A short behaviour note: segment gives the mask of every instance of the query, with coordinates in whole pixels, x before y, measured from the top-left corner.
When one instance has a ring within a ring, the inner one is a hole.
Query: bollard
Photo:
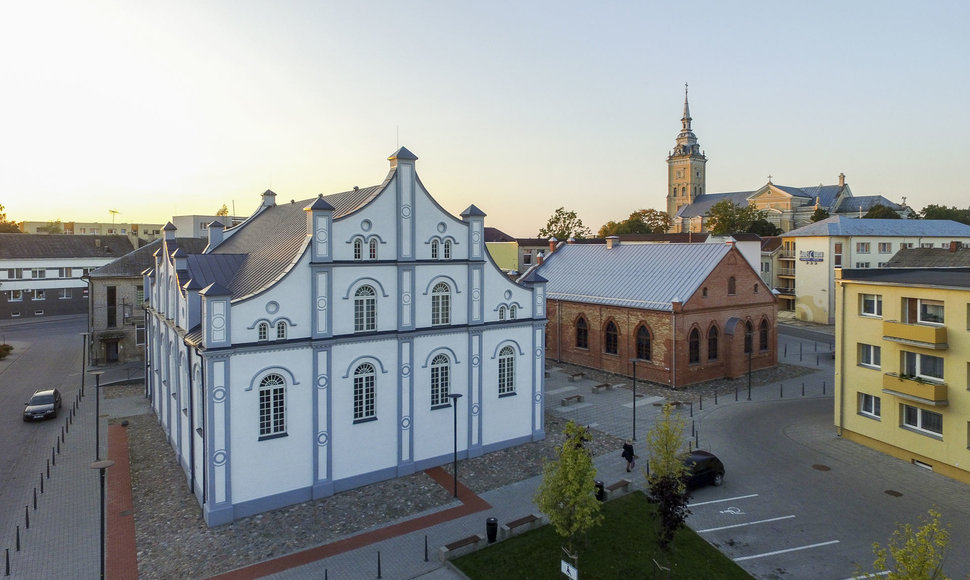
[[[25,529],[29,529],[30,528],[29,519],[29,506],[25,506]]]
[[[56,451],[58,455],[61,451],[60,446],[60,441],[58,438],[56,446]]]
[[[693,436],[695,433],[695,423],[693,419],[691,422],[691,435]]]
[[[735,400],[737,403],[738,399],[738,389],[736,386],[735,391]]]
[[[43,495],[44,491],[44,475],[42,471],[40,474],[40,484],[41,492]]]
[[[785,344],[784,347],[784,357],[787,357],[787,344]]]
[[[605,501],[606,497],[604,483],[599,480],[594,480],[595,494],[596,499],[601,502]]]
[[[328,569],[325,568],[325,573],[324,580],[328,580]]]
[[[805,386],[804,382],[802,382],[801,387],[801,396],[805,397]]]
[[[819,366],[819,355],[816,355],[816,366]]]
[[[688,404],[690,404],[689,410],[690,408],[689,415],[691,417],[693,417],[693,403],[692,401]]]
[[[780,383],[780,398],[783,398],[783,383]]]
[[[703,411],[703,398],[701,395],[699,398],[699,410],[702,411]]]
[[[497,518],[493,517],[486,518],[486,532],[487,542],[490,544],[496,542],[497,538],[498,526],[498,522]]]
[[[52,451],[51,464],[55,466],[56,466],[56,457],[55,450],[52,446]]]
[[[10,574],[10,567],[9,548],[5,548],[5,576],[9,576]]]
[[[33,508],[36,512],[37,506],[37,490],[36,486],[33,490]]]
[[[718,403],[718,396],[717,391],[715,391],[714,396],[714,402],[716,406]]]
[[[381,569],[381,554],[379,550],[377,553],[377,577],[378,579],[382,578]]]
[[[61,434],[60,441],[63,442],[64,442],[65,438],[65,428],[63,425],[61,428]]]
[[[47,460],[46,469],[46,478],[49,479],[50,477],[50,460]]]
[[[822,388],[822,394],[825,395],[826,393],[826,383],[827,382],[823,381]]]
[[[426,534],[424,537],[424,561],[427,562],[429,561],[428,552],[428,538]]]
[[[20,534],[20,528],[19,523],[16,527],[16,551],[20,551],[21,549]]]
[[[698,448],[699,448],[699,432],[696,432],[695,435],[695,447]]]

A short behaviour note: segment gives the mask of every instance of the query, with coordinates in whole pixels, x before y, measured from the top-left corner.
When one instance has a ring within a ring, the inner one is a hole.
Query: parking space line
[[[790,515],[779,517],[749,522],[700,530],[695,531],[698,533],[702,533],[711,532],[734,528],[742,527],[759,524],[766,523],[788,519],[795,518],[795,515]]]
[[[711,504],[720,503],[742,499],[746,499],[758,496],[760,494],[752,494],[748,495],[740,496],[729,498],[721,499],[702,502],[688,504],[688,507],[693,507]]]
[[[754,559],[776,555],[785,553],[797,551],[830,545],[839,543],[839,540],[831,540],[833,541],[824,542],[798,547],[786,549],[760,554],[735,558],[733,560],[737,562]]]
[[[866,574],[862,576],[855,576],[844,579],[846,580],[863,580],[872,578],[876,578],[880,576],[885,576],[890,574],[890,571],[885,571],[881,572],[873,573]]]

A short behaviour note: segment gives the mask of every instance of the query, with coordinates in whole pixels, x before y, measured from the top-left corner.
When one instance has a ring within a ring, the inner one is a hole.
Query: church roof
[[[881,205],[897,211],[901,210],[903,207],[895,203],[880,195],[871,195],[869,196],[857,196],[844,198],[835,210],[837,213],[866,212],[876,205]]]
[[[970,226],[951,220],[887,219],[868,219],[836,215],[786,233],[781,237],[836,236],[883,236],[906,237],[924,236],[941,237],[970,237]]]
[[[145,270],[155,266],[155,254],[161,247],[162,239],[156,239],[150,243],[121,257],[114,261],[90,272],[88,276],[92,278],[125,277],[140,277]],[[169,248],[175,247],[189,254],[201,253],[207,245],[207,240],[200,238],[178,238],[169,241]]]
[[[747,199],[759,191],[760,190],[707,194],[702,194],[696,197],[693,203],[682,207],[677,213],[678,217],[686,218],[704,216],[708,213],[713,205],[724,200],[730,200],[736,205],[747,205]],[[837,200],[842,187],[838,185],[820,185],[800,187],[772,184],[770,185],[775,188],[795,197],[802,198],[813,205],[817,199],[820,206],[830,210]],[[864,196],[867,197],[877,197],[884,199],[879,196]],[[836,211],[845,211],[841,208]]]
[[[703,216],[707,214],[712,206],[722,201],[729,200],[736,205],[747,205],[747,198],[754,194],[754,191],[743,191],[739,192],[708,194],[702,194],[696,197],[693,203],[681,207],[677,214],[678,217],[686,218]]]

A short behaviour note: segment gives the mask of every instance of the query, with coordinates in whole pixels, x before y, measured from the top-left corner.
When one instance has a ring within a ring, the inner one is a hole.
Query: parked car
[[[48,389],[35,391],[29,401],[25,403],[25,408],[23,414],[23,421],[41,420],[49,418],[56,418],[58,411],[62,405],[62,400],[60,392],[56,389]]]
[[[724,465],[716,456],[709,452],[700,450],[695,450],[685,456],[684,461],[687,471],[686,482],[689,489],[711,484],[717,486],[722,485],[725,472]]]

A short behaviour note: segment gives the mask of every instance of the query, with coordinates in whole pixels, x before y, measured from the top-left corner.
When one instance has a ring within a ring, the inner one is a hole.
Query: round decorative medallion
[[[227,451],[223,450],[217,450],[213,455],[213,461],[214,465],[219,466],[225,465],[228,459],[228,455]]]
[[[325,310],[327,307],[327,298],[325,297],[321,297],[317,298],[316,303],[317,310]]]
[[[406,430],[410,428],[411,424],[411,419],[409,416],[405,416],[401,418],[400,425],[402,429]]]
[[[479,415],[480,411],[480,405],[477,403],[472,405],[471,410],[472,415],[475,416]]]
[[[474,367],[478,367],[479,363],[480,363],[480,359],[478,355],[474,355],[471,360],[473,368]]]
[[[280,307],[278,302],[274,301],[271,301],[266,304],[265,308],[266,312],[270,314],[274,314],[278,312]]]
[[[371,230],[372,226],[372,222],[367,219],[363,219],[360,225],[360,226],[362,230],[366,232]]]
[[[326,230],[319,230],[316,234],[316,238],[318,242],[325,243],[328,239],[328,234]]]
[[[329,380],[327,375],[321,375],[316,379],[316,384],[319,389],[326,389],[329,384]]]
[[[401,367],[401,373],[402,377],[407,377],[410,375],[411,371],[411,366],[408,364],[403,364]]]
[[[219,403],[225,401],[227,394],[227,390],[222,387],[218,387],[213,390],[213,398],[214,402]]]
[[[211,322],[213,329],[218,330],[222,330],[225,326],[225,318],[220,315],[218,316],[213,316]]]
[[[323,431],[318,433],[316,437],[316,441],[317,445],[322,447],[327,445],[329,441],[329,435],[327,431]]]
[[[476,243],[480,241],[481,236],[480,232],[476,231],[472,233],[472,241]]]
[[[401,216],[404,218],[410,218],[412,212],[411,207],[410,205],[404,205],[401,209]]]
[[[436,227],[438,232],[440,233],[444,233],[447,229],[447,225],[443,222],[439,222]]]
[[[477,302],[480,298],[481,293],[479,289],[475,288],[472,292],[472,299]]]
[[[407,305],[411,303],[411,294],[409,293],[402,293],[401,298],[402,304]]]
[[[511,290],[506,289],[504,293],[504,298],[507,300],[511,299],[512,294]]]
[[[536,358],[541,358],[543,353],[542,354],[542,349],[541,347],[537,347],[535,351],[535,354]]]
[[[542,394],[540,393],[536,393],[534,397],[534,401],[537,403],[541,404],[542,400]]]
[[[536,294],[535,300],[537,305],[541,305],[543,303],[543,299],[541,295],[540,294]]]

